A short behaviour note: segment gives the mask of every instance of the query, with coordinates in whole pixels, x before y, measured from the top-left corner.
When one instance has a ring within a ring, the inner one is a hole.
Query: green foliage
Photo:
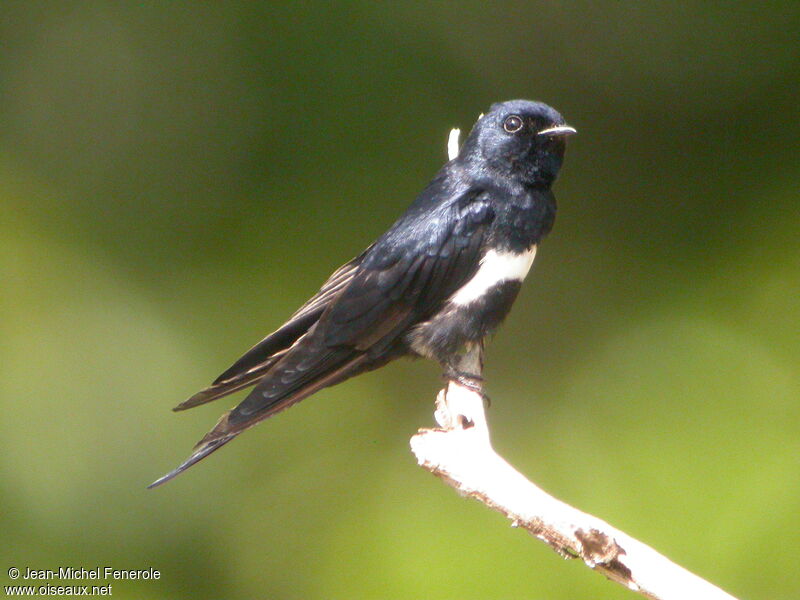
[[[406,440],[430,422],[439,372],[422,362],[398,364],[322,393],[260,426],[161,490],[145,491],[145,485],[179,462],[230,401],[175,416],[168,409],[207,383],[304,300],[331,270],[360,251],[389,225],[443,162],[448,128],[469,126],[491,102],[520,96],[548,101],[578,128],[557,191],[560,215],[509,322],[489,347],[487,371],[495,445],[509,460],[555,495],[610,521],[740,597],[787,598],[800,594],[791,548],[800,544],[800,307],[798,97],[798,4],[674,5],[655,3],[353,3],[335,4],[7,3],[0,18],[0,284],[0,506],[2,567],[110,566],[160,569],[160,581],[118,583],[116,598],[459,598],[628,598],[633,596],[573,562],[565,562],[476,503],[462,500],[413,464]]]

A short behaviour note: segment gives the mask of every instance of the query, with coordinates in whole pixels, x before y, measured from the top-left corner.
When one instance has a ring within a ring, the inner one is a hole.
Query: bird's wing
[[[337,295],[309,331],[287,350],[269,370],[250,394],[228,416],[226,433],[244,429],[305,397],[317,390],[384,363],[397,354],[397,341],[416,323],[429,317],[447,298],[473,275],[479,265],[486,232],[494,216],[489,197],[474,193],[439,206],[435,214],[428,213],[406,221],[402,219],[371,247],[350,280]]]
[[[345,289],[322,317],[319,325],[327,346],[346,345],[375,356],[384,351],[412,325],[431,316],[442,304],[477,271],[485,245],[488,228],[494,217],[491,199],[487,192],[473,191],[441,205],[434,212],[406,222],[400,222],[377,242]]]
[[[209,386],[174,408],[176,411],[188,409],[220,398],[253,384],[264,375],[291,346],[313,326],[336,295],[350,282],[366,252],[366,251],[335,271],[316,294],[297,310],[282,326],[255,345],[222,374]]]
[[[323,388],[385,363],[397,354],[396,343],[413,324],[426,318],[475,273],[479,265],[487,232],[494,215],[489,195],[478,191],[470,191],[423,211],[409,211],[362,256],[361,262],[341,289],[334,294],[317,320],[269,365],[258,384],[238,406],[222,415],[215,427],[198,442],[189,458],[177,468],[153,483],[150,488],[166,482],[218,449],[248,428]]]

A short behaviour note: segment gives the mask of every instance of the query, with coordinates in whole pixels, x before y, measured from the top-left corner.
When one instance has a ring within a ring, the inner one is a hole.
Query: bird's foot
[[[457,383],[480,395],[481,395],[487,409],[491,406],[491,398],[483,390],[483,386],[484,378],[480,375],[452,369],[447,369],[443,374],[443,378],[447,381],[452,381]]]
[[[443,378],[447,381],[453,381],[475,392],[481,392],[484,379],[482,376],[464,371],[461,371],[453,369],[447,369],[443,374]]]

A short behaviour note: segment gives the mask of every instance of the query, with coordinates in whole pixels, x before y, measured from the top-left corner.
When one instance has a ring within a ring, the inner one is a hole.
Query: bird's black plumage
[[[206,389],[179,405],[175,411],[194,407],[255,384],[255,388],[239,405],[224,414],[215,427],[198,443],[188,460],[150,486],[159,486],[257,423],[319,390],[405,355],[424,356],[438,361],[448,373],[473,370],[482,359],[482,339],[499,325],[511,307],[541,239],[552,229],[557,205],[550,189],[563,162],[566,135],[575,132],[555,110],[541,103],[517,100],[496,104],[478,120],[456,158],[445,164],[406,212],[368,249],[336,271],[315,295],[281,327],[254,346]]]

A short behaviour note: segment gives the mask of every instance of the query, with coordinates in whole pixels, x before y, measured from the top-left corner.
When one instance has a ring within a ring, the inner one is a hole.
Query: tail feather
[[[357,354],[342,363],[319,376],[310,378],[300,386],[295,386],[285,389],[283,393],[268,399],[264,397],[262,385],[257,386],[246,399],[235,408],[226,412],[213,428],[198,442],[189,458],[176,468],[149,485],[148,489],[162,485],[172,479],[215,451],[247,429],[282,410],[296,403],[323,388],[342,381],[369,368],[366,354]]]
[[[176,468],[158,479],[149,485],[147,489],[152,489],[169,481],[218,449],[237,436],[243,430],[231,431],[228,421],[229,411],[222,416],[213,429],[206,434],[195,446],[189,458]]]
[[[256,344],[215,380],[212,385],[194,395],[174,408],[173,411],[181,411],[198,406],[225,396],[253,384],[266,375],[273,366],[312,330],[325,310],[337,296],[351,281],[365,253],[361,254],[335,271],[318,292],[296,312],[292,316],[286,323]]]
[[[234,409],[225,413],[212,430],[198,442],[189,458],[179,466],[148,486],[154,488],[172,479],[224,445],[246,429],[328,385],[332,385],[368,368],[365,364],[368,355],[357,352],[328,349],[314,334],[320,319],[325,311],[351,282],[367,251],[336,270],[316,295],[306,303],[283,325],[254,346],[214,381],[212,385],[194,395],[177,406],[172,410],[181,411],[207,403],[252,385],[258,384],[248,397]]]
[[[286,351],[272,356],[270,360],[258,367],[238,377],[231,379],[217,382],[195,394],[188,399],[171,409],[176,412],[189,409],[212,401],[228,395],[254,384],[260,379],[264,377],[269,370]]]

